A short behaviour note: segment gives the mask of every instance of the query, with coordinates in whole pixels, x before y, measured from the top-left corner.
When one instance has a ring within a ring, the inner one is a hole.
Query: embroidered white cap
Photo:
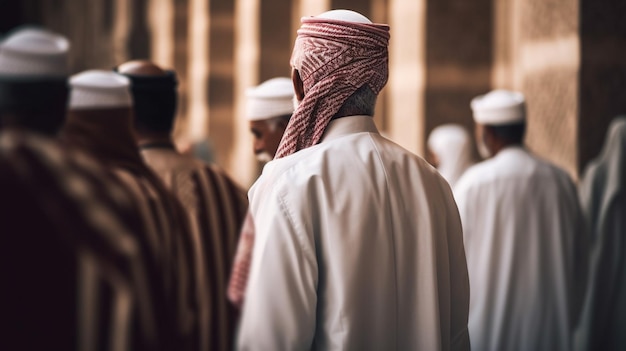
[[[70,84],[71,90],[69,108],[73,110],[84,109],[98,109],[132,107],[132,99],[130,91],[130,80],[126,77],[111,71],[99,70],[89,70],[70,77]]]
[[[336,9],[338,10],[333,10],[325,12],[315,17],[317,18],[321,18],[338,20],[348,22],[370,24],[373,22],[363,15],[357,12],[349,10],[341,9]]]
[[[487,125],[504,125],[518,123],[524,121],[526,117],[525,100],[523,94],[516,92],[505,90],[494,90],[484,95],[474,98],[471,102],[471,107],[473,111],[473,116],[476,123]]]
[[[68,55],[70,44],[66,38],[60,35],[47,30],[33,27],[24,27],[14,31],[4,38],[0,43],[0,75],[7,76],[30,76],[34,75],[41,76],[66,76],[68,73]]]
[[[250,121],[255,121],[264,120],[285,115],[293,114],[294,108],[293,104],[294,90],[292,80],[288,78],[280,77],[270,79],[255,87],[248,89],[246,95],[247,99],[246,112],[246,118]]]

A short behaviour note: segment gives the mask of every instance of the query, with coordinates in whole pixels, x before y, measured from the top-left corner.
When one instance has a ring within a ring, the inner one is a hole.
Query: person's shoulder
[[[538,155],[532,154],[532,157],[535,161],[537,165],[535,175],[542,178],[551,179],[560,183],[568,186],[574,186],[573,180],[570,176],[567,171],[554,163]]]
[[[487,184],[493,181],[496,175],[494,171],[496,167],[495,163],[493,159],[488,159],[477,163],[469,167],[463,174],[459,179],[455,185],[455,192],[462,190],[466,190],[472,187],[475,187]]]

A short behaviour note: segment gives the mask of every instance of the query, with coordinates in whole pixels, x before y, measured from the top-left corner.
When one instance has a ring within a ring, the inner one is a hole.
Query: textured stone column
[[[442,124],[455,123],[464,125],[473,136],[473,125],[470,104],[472,98],[489,90],[491,86],[492,38],[492,5],[491,0],[478,0],[470,2],[462,0],[430,0],[427,5],[426,26],[426,46],[425,119],[424,142],[432,129]]]
[[[578,126],[580,49],[579,38],[579,2],[575,0],[544,1],[540,0],[495,0],[505,3],[495,6],[506,11],[497,11],[496,30],[509,35],[496,40],[496,68],[508,67],[505,74],[494,78],[500,86],[522,91],[527,99],[528,125],[526,143],[530,149],[567,170],[575,179],[577,175],[578,163]]]
[[[425,117],[424,112],[424,97],[426,60],[425,43],[426,0],[405,1],[391,0],[389,4],[389,23],[392,28],[390,46],[390,75],[388,84],[385,89],[387,94],[387,116],[386,123],[387,135],[392,139],[410,151],[423,154]]]
[[[188,110],[188,99],[189,91],[188,78],[188,69],[189,65],[188,61],[189,31],[188,21],[189,5],[189,0],[171,0],[171,8],[168,9],[172,12],[172,30],[171,34],[172,38],[172,65],[169,66],[176,71],[178,82],[178,114],[174,134],[177,138],[182,137],[187,138],[189,122]]]
[[[261,0],[238,0],[235,4],[235,45],[234,108],[234,145],[229,158],[228,171],[242,186],[249,187],[258,175],[256,162],[252,151],[252,141],[245,115],[245,90],[249,87],[256,85],[258,81],[259,67],[259,34],[258,30],[259,22],[258,12]]]
[[[260,53],[259,82],[272,78],[281,76],[286,77],[290,77],[291,71],[289,61],[293,44],[292,38],[291,23],[292,5],[290,2],[282,0],[265,0],[260,3],[259,19],[260,25],[259,40],[260,38]]]
[[[188,67],[187,78],[188,92],[188,118],[187,135],[192,141],[197,142],[206,138],[208,134],[209,121],[212,116],[209,107],[212,102],[208,93],[209,85],[209,66],[213,68],[213,63],[209,55],[209,46],[212,42],[209,29],[213,22],[210,21],[209,4],[213,5],[216,1],[189,0],[188,27],[188,49],[187,53]],[[219,145],[220,141],[213,141]]]
[[[233,143],[236,124],[234,113],[235,94],[234,90],[235,68],[234,62],[235,58],[235,6],[232,0],[213,0],[208,2],[208,12],[210,16],[207,36],[209,45],[208,64],[209,73],[208,80],[204,82],[206,86],[205,94],[201,97],[206,102],[208,109],[208,135],[213,145],[217,163],[224,167],[228,167],[231,151],[234,147]]]

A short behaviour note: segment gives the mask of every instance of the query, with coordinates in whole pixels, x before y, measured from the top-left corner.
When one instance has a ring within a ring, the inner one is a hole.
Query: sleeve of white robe
[[[312,236],[306,233],[303,217],[306,204],[293,203],[302,199],[303,203],[307,199],[291,196],[287,199],[286,192],[282,186],[266,186],[271,189],[268,194],[257,194],[259,200],[253,210],[256,236],[252,258],[252,266],[243,309],[238,340],[238,350],[310,350],[315,331],[316,306],[317,264]]]

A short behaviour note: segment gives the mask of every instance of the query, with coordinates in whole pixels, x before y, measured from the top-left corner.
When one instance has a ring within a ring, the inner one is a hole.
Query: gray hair
[[[368,85],[363,85],[354,92],[344,103],[333,117],[334,118],[355,115],[364,115],[373,116],[375,109],[377,95],[370,89]]]

